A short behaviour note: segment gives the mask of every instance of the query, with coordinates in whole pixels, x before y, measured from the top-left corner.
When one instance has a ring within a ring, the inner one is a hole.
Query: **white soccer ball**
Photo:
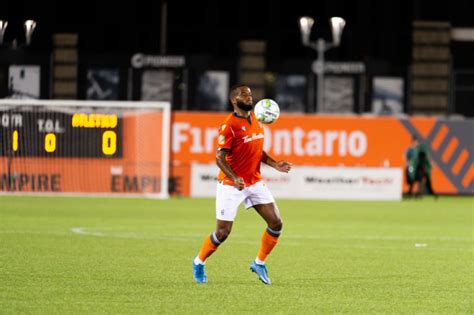
[[[274,122],[279,118],[280,112],[279,106],[274,100],[270,99],[263,99],[259,101],[255,104],[254,111],[257,120],[265,124],[270,124]]]

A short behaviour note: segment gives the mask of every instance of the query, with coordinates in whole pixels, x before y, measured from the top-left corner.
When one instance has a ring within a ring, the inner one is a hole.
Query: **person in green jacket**
[[[417,184],[418,188],[416,196],[420,197],[426,193],[436,196],[432,186],[431,173],[432,167],[429,154],[428,148],[425,143],[420,142],[415,136],[414,138],[413,145],[408,149],[406,154],[408,163],[406,173],[407,177],[407,181],[409,184],[409,195],[413,195],[413,187],[416,182]]]
[[[412,142],[405,152],[405,176],[406,182],[408,186],[408,196],[412,196],[413,194],[413,188],[416,181],[415,182],[416,164],[415,158],[416,152],[416,148],[418,144],[418,140],[415,135],[412,138]]]

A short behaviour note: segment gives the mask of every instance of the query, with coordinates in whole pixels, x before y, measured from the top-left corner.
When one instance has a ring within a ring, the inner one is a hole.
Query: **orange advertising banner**
[[[401,119],[390,117],[300,115],[283,114],[277,122],[271,125],[265,125],[265,150],[275,159],[284,159],[293,163],[295,167],[299,165],[351,167],[405,167],[405,153],[411,142],[412,136],[416,136],[428,146],[433,167],[432,174],[433,187],[436,193],[455,194],[459,193],[470,194],[474,193],[474,169],[473,165],[474,151],[472,140],[474,121],[444,121],[433,118],[419,118]],[[199,113],[179,112],[173,114],[172,137],[172,164],[171,173],[179,168],[181,174],[192,163],[215,163],[216,139],[219,126],[228,113]]]

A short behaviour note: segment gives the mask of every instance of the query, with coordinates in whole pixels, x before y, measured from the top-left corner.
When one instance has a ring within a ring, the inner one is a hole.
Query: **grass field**
[[[215,224],[213,199],[172,199],[168,200],[10,197],[2,196],[0,200],[0,313],[131,313],[138,314],[161,313],[292,313],[441,313],[446,314],[473,313],[474,272],[473,259],[473,198],[449,197],[398,202],[278,201],[284,222],[284,231],[280,242],[267,261],[272,286],[264,286],[248,268],[255,256],[265,224],[254,211],[239,211],[231,236],[207,262],[206,267],[209,283],[205,285],[196,284],[192,278],[191,261],[196,254],[204,238],[212,232]]]

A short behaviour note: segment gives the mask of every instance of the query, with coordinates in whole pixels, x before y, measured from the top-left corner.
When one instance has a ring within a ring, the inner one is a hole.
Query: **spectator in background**
[[[418,184],[416,197],[420,197],[425,194],[425,192],[434,196],[437,197],[432,187],[431,174],[431,163],[427,146],[418,140],[416,136],[413,136],[411,145],[406,152],[406,159],[407,163],[406,170],[406,178],[409,186],[408,195],[413,196],[413,187],[416,182]]]
[[[415,172],[416,174],[415,158],[416,152],[416,148],[418,144],[418,140],[416,136],[412,135],[412,141],[410,145],[407,149],[405,153],[405,160],[406,164],[405,169],[405,175],[406,181],[408,185],[408,196],[412,196],[413,194],[413,187],[415,183],[416,179]]]
[[[418,189],[418,196],[422,196],[426,192],[436,197],[437,197],[432,187],[431,174],[431,170],[432,168],[427,146],[423,143],[419,143],[416,150],[418,162],[417,160],[417,167]]]

